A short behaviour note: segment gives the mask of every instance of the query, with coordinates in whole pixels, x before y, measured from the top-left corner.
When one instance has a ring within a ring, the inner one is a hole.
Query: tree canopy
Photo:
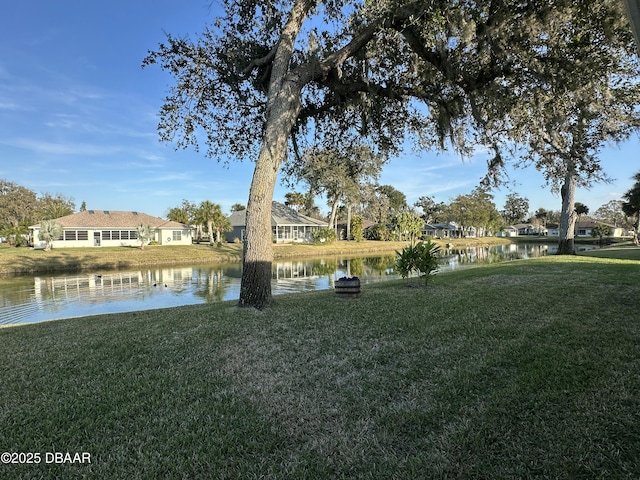
[[[506,198],[502,213],[503,218],[508,225],[523,222],[527,217],[529,209],[529,202],[527,198],[524,198],[514,193],[509,193]]]
[[[291,0],[287,1],[223,0],[224,13],[194,41],[172,35],[143,61],[143,65],[158,64],[176,79],[162,107],[159,128],[161,139],[177,143],[178,147],[206,148],[208,157],[252,158],[256,164],[247,205],[246,228],[247,248],[244,257],[240,304],[264,309],[271,301],[271,275],[270,208],[278,172],[284,162],[298,162],[307,145],[342,146],[368,141],[382,152],[398,152],[409,134],[420,148],[451,146],[462,153],[469,153],[477,142],[490,145],[496,153],[489,166],[499,168],[512,141],[528,144],[537,155],[537,139],[554,134],[550,127],[575,126],[570,139],[606,133],[615,140],[626,132],[610,134],[627,119],[595,124],[589,120],[604,110],[575,101],[578,112],[571,111],[571,101],[602,95],[618,106],[613,89],[599,90],[597,77],[608,64],[606,81],[628,84],[626,65],[619,61],[622,53],[631,56],[634,42],[619,3],[608,0],[510,0],[481,2],[452,0],[402,1]],[[571,141],[562,145],[572,149],[572,162],[590,159],[584,143]],[[556,111],[548,93],[550,85],[560,101]],[[569,124],[560,117],[571,112]],[[524,124],[533,131],[525,135]],[[542,113],[541,122],[532,121]]]
[[[369,146],[353,144],[343,149],[333,147],[316,149],[309,149],[299,161],[291,163],[285,171],[289,180],[301,181],[309,185],[309,195],[325,194],[331,210],[329,228],[334,228],[336,223],[336,216],[340,202],[344,202],[348,206],[363,199],[363,189],[377,180],[385,160],[382,156],[375,153]],[[306,202],[305,196],[298,194],[292,202],[294,195],[291,194],[290,204],[304,206]]]

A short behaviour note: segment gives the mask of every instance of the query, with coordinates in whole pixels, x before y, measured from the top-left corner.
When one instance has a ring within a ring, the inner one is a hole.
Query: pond
[[[0,277],[0,325],[20,324],[107,313],[116,313],[239,299],[241,272],[240,262],[174,267],[162,267],[76,273],[64,273]],[[359,276],[363,285],[399,277],[394,268],[395,254],[382,256],[332,257],[316,259],[290,259],[274,262],[272,274],[272,290],[274,295],[314,290],[333,289],[335,280],[344,276]],[[536,244],[511,244],[491,247],[475,247],[464,249],[442,249],[439,273],[484,263],[492,263],[519,258],[535,257],[555,252],[555,246]]]

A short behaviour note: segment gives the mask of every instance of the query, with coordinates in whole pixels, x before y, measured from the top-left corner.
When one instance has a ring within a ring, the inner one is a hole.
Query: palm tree
[[[202,224],[206,224],[209,237],[210,244],[214,245],[214,231],[216,235],[215,242],[221,242],[221,232],[232,229],[229,219],[223,214],[221,206],[207,200],[200,203],[196,217],[198,222]]]
[[[216,243],[221,243],[222,232],[227,231],[231,231],[232,227],[231,223],[228,217],[223,214],[221,209],[219,205],[216,205],[216,209],[212,224],[212,226],[216,233]]]
[[[41,227],[38,238],[46,242],[45,251],[50,251],[53,245],[53,241],[57,239],[62,235],[63,231],[62,227],[59,223],[54,220],[43,220],[41,223]]]
[[[141,244],[141,248],[143,251],[145,246],[153,236],[152,228],[149,224],[141,224],[137,226],[137,230],[138,238]]]
[[[213,240],[212,225],[215,208],[215,204],[207,200],[201,202],[196,212],[196,220],[198,224],[207,226],[207,232],[208,230],[210,244],[213,244]]]

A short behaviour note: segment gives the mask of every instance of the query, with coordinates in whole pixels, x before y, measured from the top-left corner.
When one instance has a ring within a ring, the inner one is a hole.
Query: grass
[[[0,274],[11,274],[45,272],[132,268],[155,265],[170,265],[238,261],[242,259],[242,244],[225,243],[220,246],[212,247],[206,244],[185,246],[148,246],[143,250],[136,247],[66,248],[54,249],[48,252],[26,248],[16,248],[0,245]],[[362,254],[381,252],[393,252],[406,246],[408,242],[387,242],[373,241],[353,242],[339,241],[329,245],[297,244],[284,244],[274,245],[274,258],[313,256],[338,255],[354,253]],[[506,239],[466,239],[458,241],[458,245],[486,245],[494,243],[509,243]]]
[[[584,254],[594,257],[603,258],[619,259],[636,260],[640,260],[640,248],[637,247],[630,242],[627,243],[609,246],[601,249],[597,249],[584,252]]]
[[[340,299],[326,291],[277,296],[273,307],[263,312],[239,308],[232,302],[66,320],[0,329],[0,356],[3,360],[0,394],[0,452],[91,452],[91,465],[0,465],[0,478],[260,478],[275,479],[372,478],[399,479],[427,478],[510,479],[537,478],[640,478],[640,321],[637,316],[640,273],[638,262],[578,256],[521,260],[438,275],[428,289],[406,288],[402,281],[366,286],[360,299]]]

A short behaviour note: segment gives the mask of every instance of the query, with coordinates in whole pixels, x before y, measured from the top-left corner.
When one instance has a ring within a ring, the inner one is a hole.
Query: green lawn
[[[159,478],[378,479],[453,478],[496,479],[551,478],[640,478],[640,262],[577,256],[522,260],[437,275],[429,289],[405,286],[402,281],[366,286],[360,299],[338,299],[329,291],[279,296],[266,312],[238,308],[233,302],[67,320],[0,329],[1,384],[0,389],[0,452],[42,452],[41,465],[0,465],[0,478]],[[92,464],[72,465],[44,464],[45,452],[90,452]]]
[[[600,249],[596,249],[580,253],[582,254],[594,257],[617,259],[640,260],[640,249],[629,242],[624,244],[610,246]]]

